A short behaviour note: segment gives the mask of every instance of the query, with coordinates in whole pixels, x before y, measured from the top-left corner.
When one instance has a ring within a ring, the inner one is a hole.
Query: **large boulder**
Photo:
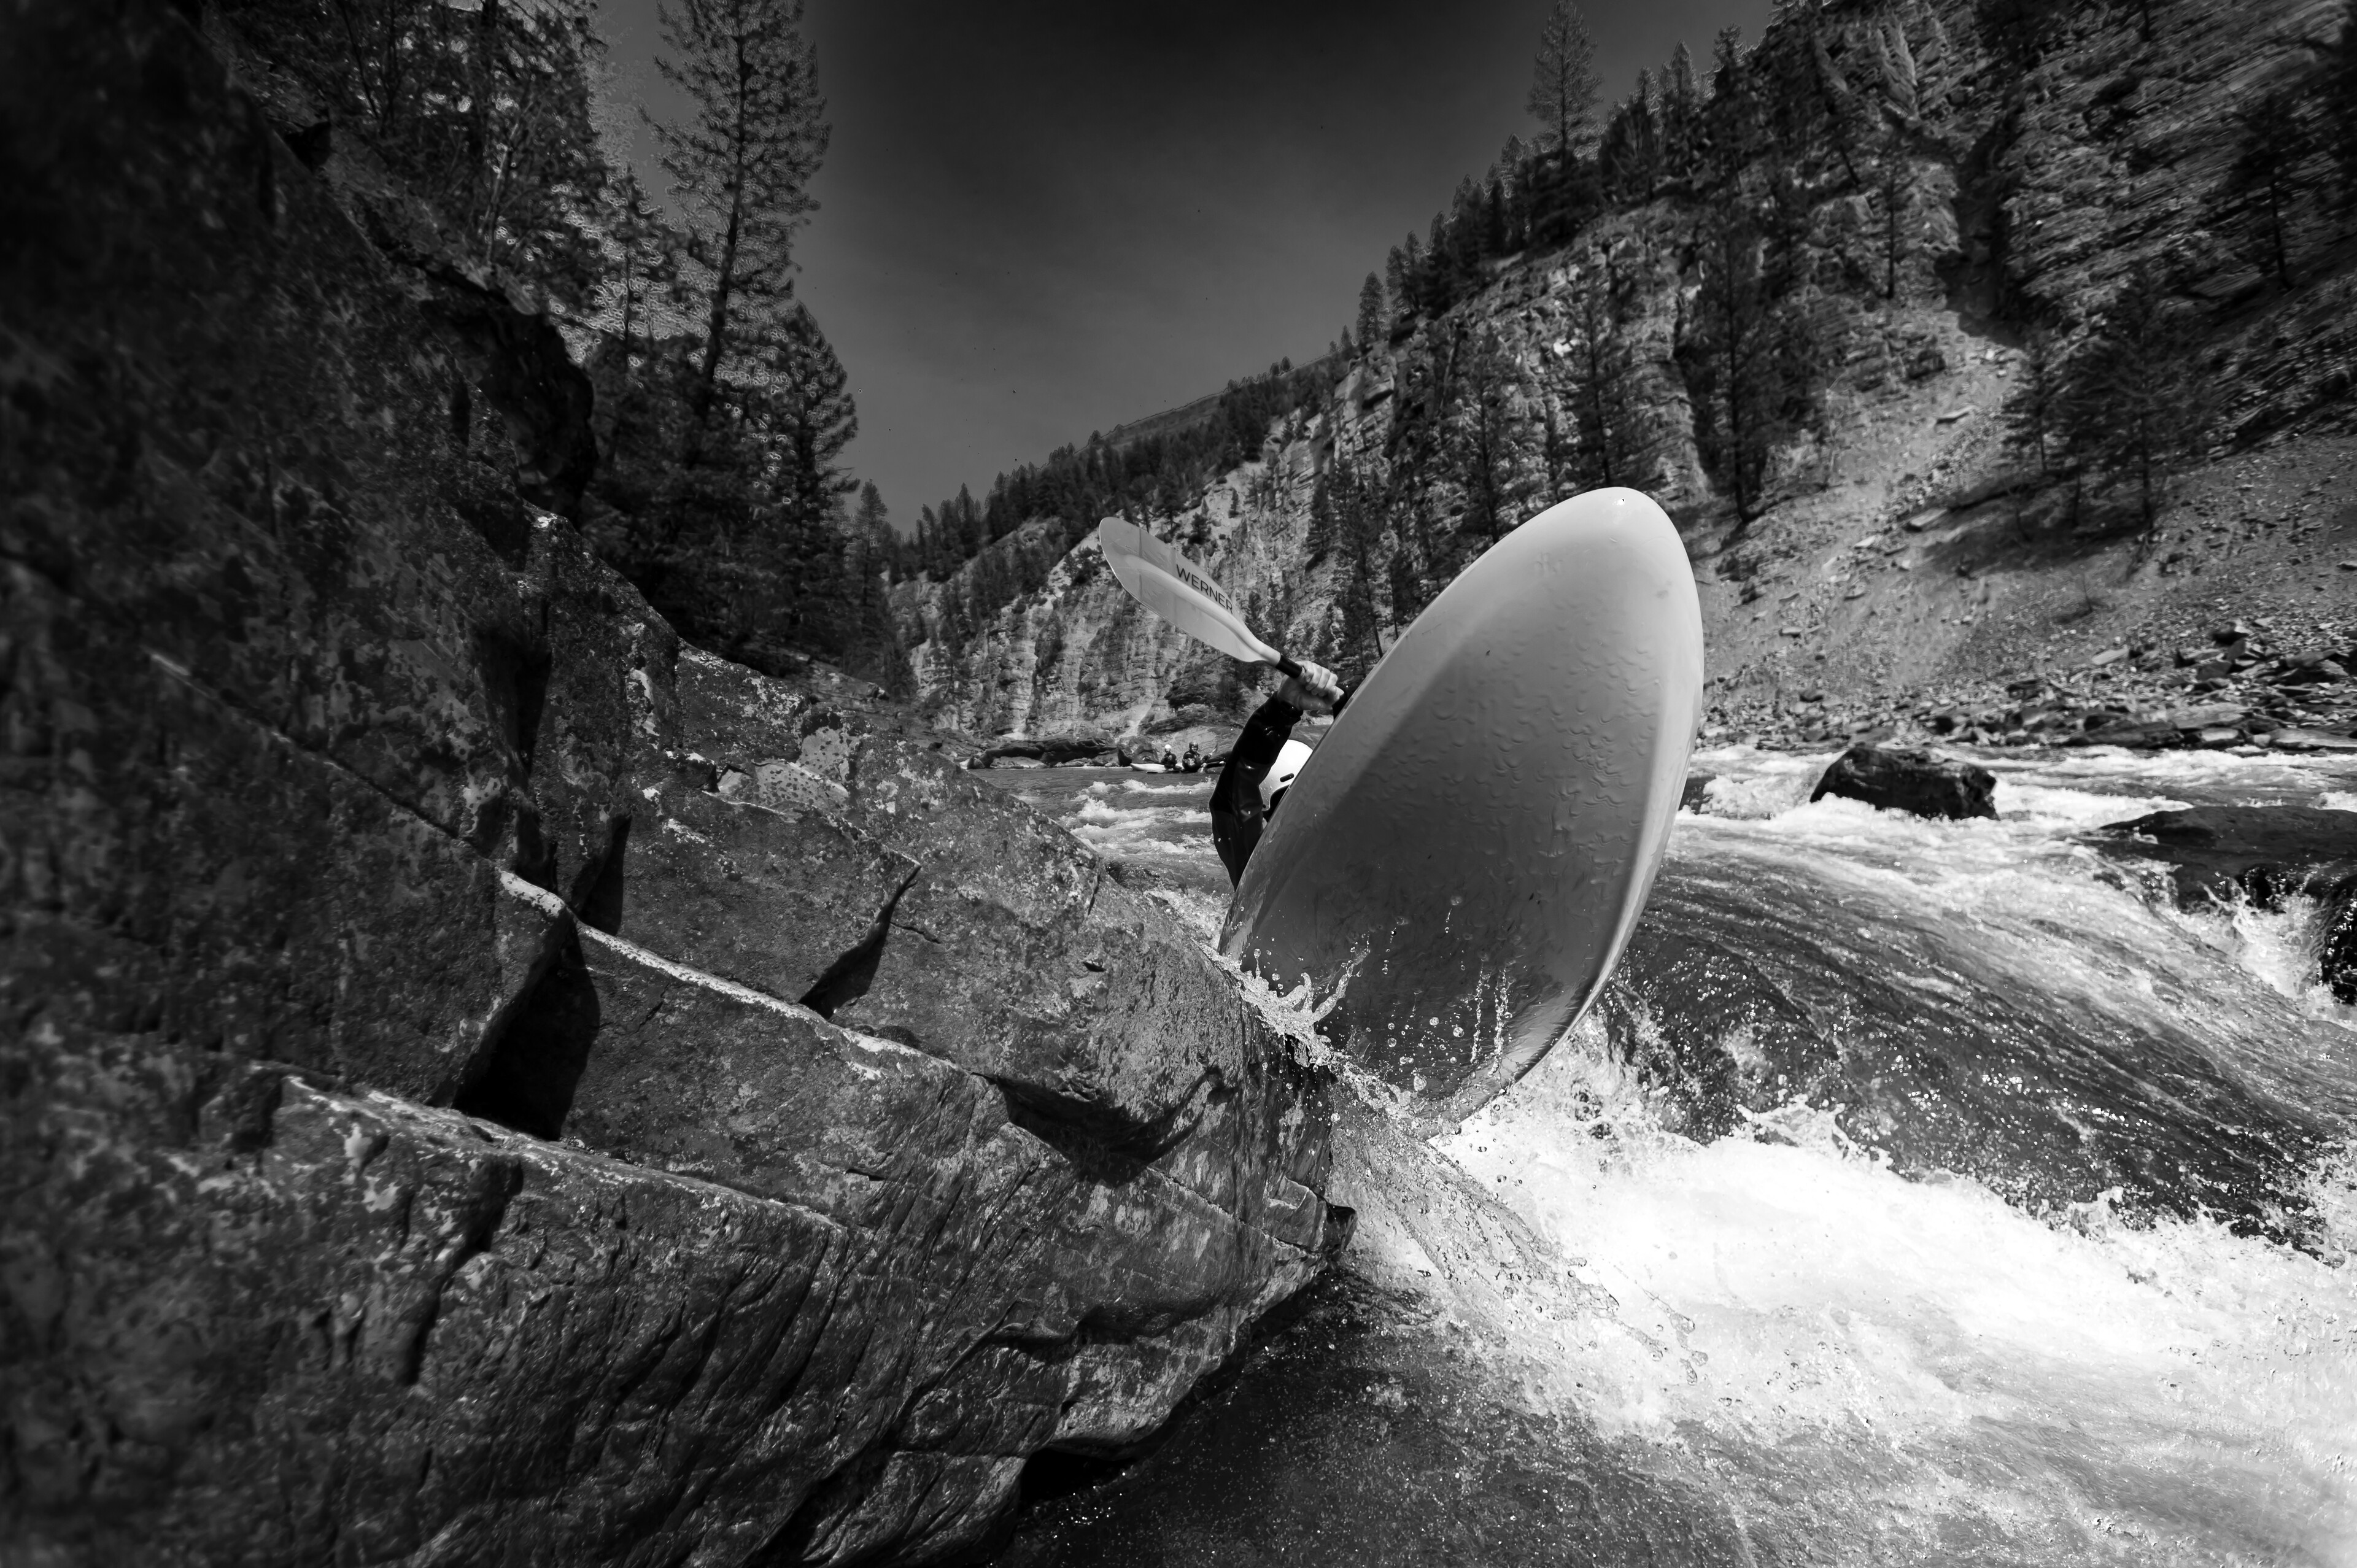
[[[1810,797],[1813,801],[1831,795],[1860,800],[1879,809],[1902,811],[1927,817],[1958,819],[1996,816],[1993,773],[1976,764],[1941,757],[1921,748],[1885,747],[1863,744],[1851,746],[1827,768]]]
[[[1310,1279],[1348,1227],[1324,1202],[1329,1086],[1170,916],[1016,800],[984,791],[870,686],[820,669],[774,681],[690,650],[557,516],[584,452],[573,392],[531,317],[380,249],[338,191],[297,159],[178,8],[36,1],[0,14],[0,176],[13,220],[0,259],[0,1536],[30,1562],[895,1562],[952,1559],[987,1538],[1035,1452],[1119,1453],[1147,1436],[1262,1313]]]

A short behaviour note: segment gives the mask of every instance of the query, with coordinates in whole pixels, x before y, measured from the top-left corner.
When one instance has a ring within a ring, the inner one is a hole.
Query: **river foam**
[[[2311,1178],[2338,1210],[2311,1252],[2239,1236],[2213,1220],[2125,1222],[2106,1196],[2063,1213],[2034,1218],[1971,1179],[1907,1180],[1841,1133],[1827,1112],[1795,1107],[1706,1145],[1657,1130],[1640,1088],[1604,1057],[1591,1030],[1437,1147],[1528,1229],[1544,1251],[1511,1260],[1512,1275],[1534,1278],[1534,1255],[1562,1270],[1541,1288],[1513,1296],[1441,1283],[1506,1382],[1534,1402],[1659,1444],[1744,1498],[1739,1513],[1778,1520],[1778,1533],[1850,1528],[1870,1537],[1912,1520],[1922,1540],[2039,1555],[2100,1537],[2157,1552],[2251,1562],[2346,1561],[2357,1545],[2351,1392],[2357,1388],[2357,1305],[2345,1156]],[[1379,1264],[1398,1275],[1422,1265],[1394,1258]]]

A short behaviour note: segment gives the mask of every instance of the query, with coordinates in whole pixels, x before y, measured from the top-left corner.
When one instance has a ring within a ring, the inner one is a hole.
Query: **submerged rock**
[[[1986,769],[1970,762],[1941,757],[1925,749],[1853,745],[1830,765],[1809,798],[1813,800],[1831,795],[1860,800],[1879,809],[1899,810],[1927,817],[1958,819],[1996,816],[1993,799],[1995,777]]]
[[[868,685],[819,668],[777,681],[693,650],[553,512],[587,435],[565,388],[480,360],[531,331],[464,332],[341,202],[285,145],[175,6],[141,0],[103,12],[40,0],[0,19],[1,93],[26,231],[0,254],[0,328],[17,348],[0,415],[0,533],[10,656],[0,696],[0,866],[8,940],[0,961],[0,1377],[14,1439],[3,1530],[27,1559],[65,1564],[131,1561],[945,1561],[986,1539],[1038,1450],[1114,1453],[1146,1436],[1265,1311],[1313,1278],[1349,1221],[1325,1204],[1329,1090],[1159,902],[1119,885],[1061,830],[969,777]],[[452,389],[533,401],[454,432]]]
[[[2174,897],[2182,908],[2200,908],[2244,900],[2260,908],[2276,908],[2290,895],[2313,897],[2322,908],[2323,933],[2319,944],[2321,981],[2341,1002],[2357,1004],[2357,812],[2283,806],[2215,806],[2161,812],[2099,828],[2097,846],[2114,855],[2159,861],[2168,866]]]
[[[1901,1175],[1964,1174],[2034,1210],[2091,1200],[2115,1187],[2132,1210],[2216,1217],[2294,1240],[2309,1233],[2300,1193],[2332,1125],[2255,1090],[2213,1060],[2198,1033],[2163,1028],[2029,985],[1951,909],[1883,897],[1778,850],[1734,843],[1735,858],[1672,858],[1593,1017],[1603,1046],[1647,1088],[1647,1112],[1667,1129],[1701,1141],[1759,1133],[1781,1112],[1803,1103],[1824,1108],[1846,1138],[1886,1157]]]
[[[2238,896],[2268,905],[2321,877],[2357,871],[2357,812],[2286,806],[2208,806],[2154,813],[2097,828],[2097,845],[2108,853],[2160,860],[2169,865],[2179,903],[2190,908]]]

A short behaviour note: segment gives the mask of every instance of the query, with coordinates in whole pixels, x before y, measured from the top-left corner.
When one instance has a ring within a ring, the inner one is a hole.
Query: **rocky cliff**
[[[873,689],[819,669],[772,680],[686,648],[560,515],[593,448],[553,333],[487,289],[402,258],[313,134],[290,140],[186,11],[151,0],[94,7],[38,0],[0,16],[0,1536],[13,1563],[937,1563],[986,1538],[1037,1451],[1115,1452],[1149,1433],[1263,1311],[1311,1277],[1348,1220],[1325,1206],[1327,1089],[1170,915],[1022,805],[978,789]]]
[[[2335,646],[2357,555],[2357,512],[2340,505],[2357,310],[2346,235],[2315,156],[2298,177],[2311,195],[2289,224],[2291,280],[2270,274],[2260,219],[2234,184],[2243,112],[2267,88],[2298,83],[2340,25],[2330,0],[2016,7],[1945,0],[1785,5],[1751,57],[1759,78],[1783,94],[1781,134],[1728,188],[1769,210],[1799,256],[1794,311],[1809,327],[1813,409],[1775,447],[1759,515],[1741,519],[1697,429],[1696,326],[1714,202],[1674,192],[1607,210],[1569,248],[1505,258],[1480,293],[1363,355],[1322,406],[1279,422],[1257,459],[1216,477],[1156,528],[1189,546],[1290,650],[1345,660],[1342,553],[1311,539],[1315,477],[1353,471],[1385,489],[1387,511],[1372,544],[1373,583],[1461,526],[1468,486],[1415,449],[1445,411],[1435,366],[1487,330],[1512,363],[1519,516],[1562,494],[1542,433],[1577,429],[1572,357],[1586,300],[1606,284],[1622,302],[1631,396],[1649,436],[1637,479],[1681,521],[1702,584],[1717,733],[1800,736],[1910,724],[1917,709],[1960,703],[2004,708],[2007,682],[2072,669],[2114,645],[2155,657],[2238,612],[2269,621],[2283,647]],[[895,608],[922,689],[944,722],[976,734],[1042,735],[1089,725],[1123,732],[1232,724],[1246,703],[1232,677],[1128,605],[1085,542],[1052,566],[1027,560],[1057,542],[1046,524],[1003,539],[951,581],[897,584]],[[2136,275],[2157,278],[2200,332],[2193,357],[2178,370],[2209,392],[2208,465],[2179,487],[2149,535],[2006,447],[1999,420],[2033,328],[2068,337]],[[1046,582],[963,626],[979,580]],[[1372,607],[1386,639],[1421,600],[1379,590]]]

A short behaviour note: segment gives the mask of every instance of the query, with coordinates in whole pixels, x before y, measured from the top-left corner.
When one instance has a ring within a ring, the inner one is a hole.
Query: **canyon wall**
[[[420,265],[380,231],[363,151],[285,132],[199,14],[151,0],[93,6],[38,0],[0,16],[0,1541],[24,1563],[905,1563],[950,1561],[989,1539],[1041,1449],[1109,1455],[1140,1440],[1340,1242],[1349,1217],[1324,1205],[1329,1086],[1170,915],[1027,807],[978,787],[876,689],[819,667],[770,679],[685,647],[562,515],[594,455],[578,378],[548,325],[462,273]]]
[[[2297,86],[2336,36],[2343,8],[2326,0],[2027,7],[2045,31],[2028,42],[2005,32],[2006,7],[1949,0],[1784,5],[1751,58],[1762,80],[1830,104],[1812,139],[1766,148],[1730,188],[1781,211],[1803,258],[1795,307],[1810,325],[1816,410],[1776,446],[1758,514],[1741,518],[1697,437],[1691,350],[1713,202],[1673,194],[1609,210],[1568,248],[1502,259],[1483,291],[1362,354],[1324,403],[1276,423],[1256,459],[1211,478],[1185,509],[1146,521],[1196,553],[1275,641],[1306,658],[1343,659],[1340,553],[1311,548],[1315,477],[1350,467],[1387,489],[1372,575],[1460,528],[1465,486],[1429,467],[1403,479],[1402,451],[1437,415],[1415,400],[1451,348],[1493,332],[1515,367],[1522,517],[1573,489],[1548,480],[1540,431],[1578,422],[1565,376],[1582,295],[1606,272],[1626,299],[1633,393],[1652,439],[1634,482],[1663,502],[1686,536],[1703,592],[1715,734],[1899,720],[1923,701],[1972,701],[2026,673],[2072,668],[2113,643],[2158,650],[2222,614],[2276,618],[2286,644],[2331,643],[2339,558],[2357,554],[2357,514],[2332,500],[2357,350],[2348,228],[2318,154],[2297,175],[2307,195],[2288,226],[2292,277],[2273,274],[2261,218],[2236,182],[2244,112],[2270,87]],[[1087,542],[1049,565],[1060,535],[1044,521],[1001,539],[949,581],[904,580],[892,590],[900,637],[939,722],[975,735],[1048,735],[1076,728],[1215,738],[1248,711],[1252,690],[1126,602]],[[2149,533],[2007,446],[1999,415],[2020,381],[2033,329],[2070,343],[2096,310],[2140,277],[2199,328],[2199,343],[2169,373],[2199,382],[2209,404],[2204,450]],[[1888,231],[1876,183],[1849,166],[1867,154],[1824,128],[1863,124],[1902,166],[1903,227]],[[963,625],[979,577],[1046,582]],[[1414,611],[1380,592],[1374,604],[1387,639]]]

